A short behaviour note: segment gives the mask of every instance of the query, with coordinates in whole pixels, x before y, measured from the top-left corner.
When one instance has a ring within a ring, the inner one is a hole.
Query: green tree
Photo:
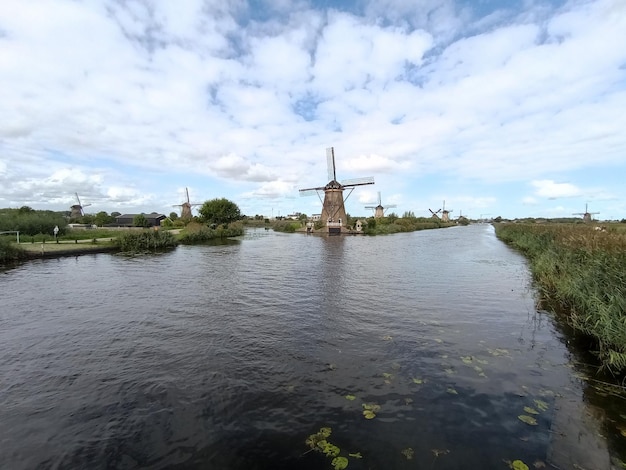
[[[415,218],[415,215],[413,211],[405,211],[402,217],[403,218]]]
[[[148,222],[147,221],[146,217],[142,214],[137,214],[133,219],[133,225],[137,227],[147,227]]]
[[[114,222],[114,218],[113,217],[108,215],[105,211],[99,211],[95,216],[93,220],[93,223],[100,227]]]
[[[199,211],[201,221],[208,224],[227,224],[241,219],[241,213],[237,204],[225,198],[216,198],[204,202]]]
[[[116,211],[112,211],[114,212],[111,212],[111,217],[115,218],[121,215],[121,213]]]
[[[169,219],[170,217],[171,221],[173,221],[177,220],[179,216],[178,215],[176,212],[172,212],[169,214]]]

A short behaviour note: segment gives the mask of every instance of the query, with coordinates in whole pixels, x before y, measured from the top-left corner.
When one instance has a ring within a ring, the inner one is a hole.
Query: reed
[[[227,225],[217,225],[213,228],[196,222],[191,222],[186,226],[184,230],[179,236],[180,243],[187,244],[195,244],[207,242],[211,240],[239,236],[243,235],[244,231],[243,224],[240,222],[234,222]]]
[[[24,250],[7,237],[0,236],[0,266],[7,264],[26,258],[26,254]]]
[[[134,254],[152,252],[169,248],[175,247],[178,243],[174,235],[167,231],[144,230],[140,232],[129,232],[121,234],[115,241],[120,250],[124,253]]]
[[[626,233],[616,230],[597,230],[594,225],[580,224],[496,224],[496,234],[501,240],[524,253],[528,257],[534,280],[542,298],[557,311],[574,330],[593,339],[594,354],[600,359],[602,366],[611,372],[622,374],[626,372]]]

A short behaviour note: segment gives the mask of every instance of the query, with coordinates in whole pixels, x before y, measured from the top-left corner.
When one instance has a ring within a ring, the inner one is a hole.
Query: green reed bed
[[[121,252],[133,254],[152,252],[171,248],[177,246],[178,242],[175,236],[168,231],[145,230],[140,232],[127,232],[119,235],[115,241]]]
[[[20,260],[26,258],[26,252],[16,244],[8,237],[0,236],[0,266],[6,264]]]
[[[528,257],[533,276],[542,298],[562,312],[567,323],[575,330],[594,339],[596,354],[604,367],[614,373],[626,373],[626,233],[611,229],[597,230],[592,224],[496,224],[496,234],[501,240],[524,253]]]
[[[204,225],[199,223],[190,222],[180,234],[178,240],[184,244],[194,244],[206,242],[212,240],[240,236],[244,234],[243,224],[240,222],[236,222],[226,225],[214,225],[213,227]]]

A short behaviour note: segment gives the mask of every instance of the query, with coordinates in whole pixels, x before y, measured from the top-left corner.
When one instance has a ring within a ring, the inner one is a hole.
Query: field
[[[577,333],[593,339],[591,352],[600,360],[603,368],[615,374],[624,374],[626,370],[626,224],[606,224],[602,226],[591,224],[508,224],[496,224],[496,234],[500,239],[524,253],[529,259],[534,280],[543,300],[555,310]]]

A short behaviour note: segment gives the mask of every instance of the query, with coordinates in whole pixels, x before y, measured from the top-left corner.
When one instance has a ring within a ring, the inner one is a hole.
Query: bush
[[[0,236],[0,264],[7,264],[14,261],[25,258],[26,256],[25,250],[24,250],[14,243],[8,238]]]
[[[146,230],[139,232],[130,232],[124,233],[116,239],[116,243],[122,252],[134,254],[141,253],[152,252],[177,246],[177,241],[173,234],[167,231]]]

